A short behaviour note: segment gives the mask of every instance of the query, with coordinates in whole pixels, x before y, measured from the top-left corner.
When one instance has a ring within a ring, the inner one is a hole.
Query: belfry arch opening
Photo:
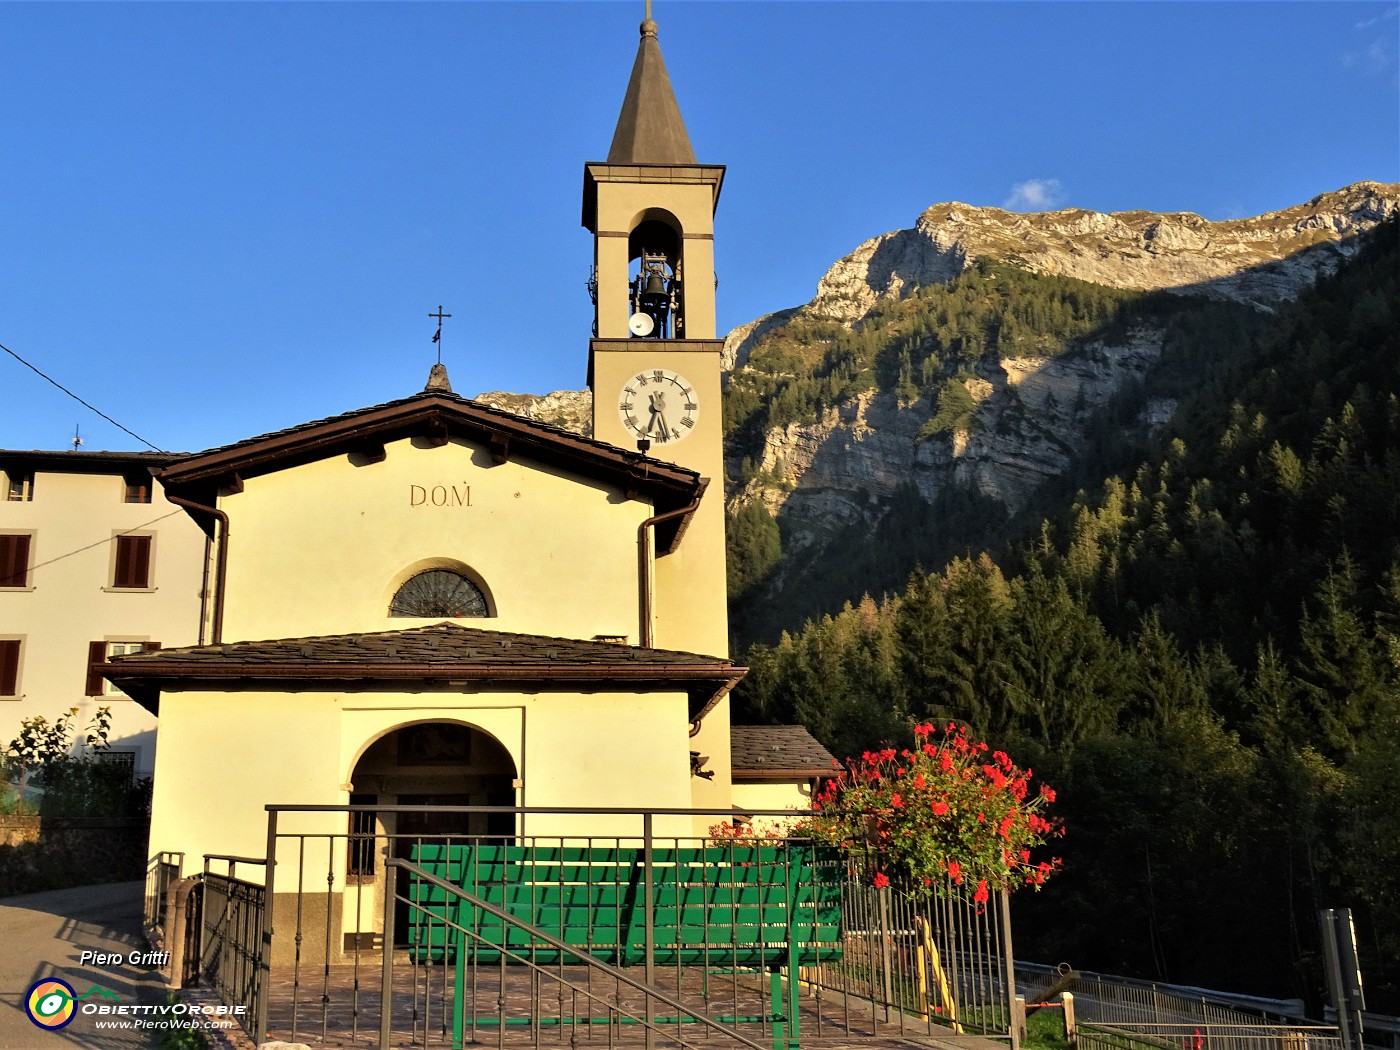
[[[684,280],[682,250],[683,240],[677,220],[668,213],[658,209],[648,209],[637,221],[628,237],[629,267],[629,313],[632,318],[644,317],[650,320],[650,326],[635,323],[630,326],[633,337],[660,338],[683,338],[685,333],[684,314]]]

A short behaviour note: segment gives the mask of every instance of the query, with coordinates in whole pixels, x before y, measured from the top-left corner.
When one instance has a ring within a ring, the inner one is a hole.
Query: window
[[[123,535],[116,537],[116,547],[112,587],[120,589],[147,589],[150,585],[150,573],[151,535]]]
[[[114,656],[145,651],[145,644],[141,642],[112,642],[105,645],[105,656],[109,659]],[[102,691],[104,695],[126,696],[125,692],[109,681],[103,680],[102,685]]]
[[[32,472],[24,472],[12,471],[6,473],[6,486],[5,491],[7,501],[20,502],[33,501],[33,492],[34,476]]]
[[[0,696],[11,697],[18,695],[19,668],[21,641],[17,639],[0,639]]]
[[[490,615],[486,598],[478,586],[461,574],[446,569],[434,569],[417,574],[405,582],[396,593],[391,603],[389,615],[393,617],[485,617]]]
[[[135,771],[137,752],[133,750],[107,750],[92,753],[92,758],[97,764],[105,769],[113,770],[114,779],[129,785],[135,780]]]
[[[96,668],[101,664],[107,662],[113,657],[129,653],[153,651],[161,648],[161,642],[145,641],[92,641],[88,647],[88,666],[85,690],[85,695],[90,696],[112,695],[122,697],[126,696],[125,692],[107,681]]]
[[[347,874],[354,876],[374,876],[376,869],[375,851],[377,828],[377,813],[373,811],[356,811],[350,813],[350,834],[348,844]],[[378,795],[353,792],[348,799],[351,806],[374,805],[378,803]]]
[[[31,534],[0,534],[0,587],[11,587],[22,588],[28,586],[28,574],[31,540]]]
[[[152,478],[148,475],[134,475],[124,478],[124,502],[130,504],[148,504],[152,502]]]

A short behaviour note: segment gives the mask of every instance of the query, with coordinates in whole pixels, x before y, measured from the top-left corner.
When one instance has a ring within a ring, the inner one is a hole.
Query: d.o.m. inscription
[[[410,507],[472,507],[471,485],[463,483],[462,485],[438,485],[430,486],[410,484]]]

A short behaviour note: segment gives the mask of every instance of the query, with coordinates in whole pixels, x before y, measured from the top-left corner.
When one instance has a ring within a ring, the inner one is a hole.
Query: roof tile
[[[830,773],[835,763],[834,757],[801,725],[731,725],[731,766],[736,775],[757,775],[778,772],[816,776]]]

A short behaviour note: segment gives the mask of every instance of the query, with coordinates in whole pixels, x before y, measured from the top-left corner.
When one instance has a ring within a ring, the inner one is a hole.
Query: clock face
[[[698,395],[691,383],[676,373],[661,368],[638,372],[626,381],[619,396],[619,417],[629,433],[657,444],[673,443],[686,437],[696,425],[699,409]]]

